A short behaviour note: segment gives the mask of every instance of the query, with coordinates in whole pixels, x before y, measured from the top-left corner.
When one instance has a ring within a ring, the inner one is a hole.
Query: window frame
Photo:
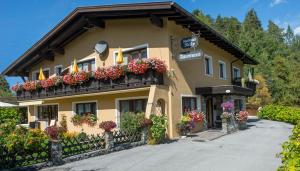
[[[213,75],[213,60],[212,56],[208,55],[209,54],[204,54],[204,61],[203,59],[204,63],[204,72],[206,76],[212,77]],[[208,75],[206,71],[207,71],[206,59],[209,59],[209,68],[210,66],[209,70],[210,72]]]
[[[234,75],[234,71],[236,68],[239,72],[238,71],[239,75],[237,78],[241,78],[241,69],[235,66],[233,66],[232,71],[232,78],[233,80],[236,79]]]
[[[149,53],[149,44],[147,43],[139,45],[133,47],[127,48],[122,49],[122,53],[126,53],[127,52],[136,50],[146,48],[147,54],[147,59],[150,58]],[[115,66],[116,64],[116,59],[118,51],[119,50],[115,50],[114,52],[113,50],[113,62]]]
[[[115,101],[115,118],[116,118],[115,122],[117,125],[118,130],[120,127],[120,113],[121,115],[119,101],[124,100],[134,100],[143,99],[147,99],[146,108],[147,111],[148,99],[149,101],[148,96],[134,96],[136,97],[132,97],[116,98]]]
[[[227,80],[227,67],[225,62],[221,60],[220,59],[218,63],[219,65],[219,78],[223,80]],[[223,64],[223,76],[225,77],[221,77],[221,69],[220,64]]]
[[[200,95],[186,94],[182,94],[180,98],[181,104],[180,109],[181,107],[180,113],[181,111],[181,116],[185,115],[184,114],[183,109],[183,98],[196,98],[196,103],[197,107],[196,105],[197,109],[195,110],[200,111],[201,111],[202,107],[201,106],[201,97]]]
[[[76,113],[77,111],[76,112],[77,106],[77,104],[93,103],[96,103],[96,107],[95,112],[96,117],[98,118],[99,112],[98,101],[96,100],[92,100],[88,101],[80,101],[72,102],[72,114],[73,116],[78,115],[80,115]]]
[[[58,76],[61,74],[64,69],[63,70],[63,65],[56,65],[54,68],[55,75]],[[57,68],[61,68],[61,73],[59,75],[57,72]]]
[[[31,77],[32,81],[38,80],[38,78],[36,78],[36,74],[40,72],[40,70],[34,70],[36,71],[32,71],[32,76]],[[42,69],[44,71],[42,72],[47,71],[49,72],[49,78],[51,76],[51,72],[50,68],[46,68]]]
[[[34,105],[34,112],[33,110],[34,116],[34,121],[39,121],[38,112],[38,106],[47,106],[56,105],[57,106],[58,114],[58,118],[56,119],[59,119],[59,111],[60,107],[59,103],[46,103],[48,104],[44,104]]]

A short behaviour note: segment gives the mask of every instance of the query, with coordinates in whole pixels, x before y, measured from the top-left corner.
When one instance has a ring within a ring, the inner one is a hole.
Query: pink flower
[[[167,71],[167,67],[164,61],[161,60],[157,58],[149,58],[148,60],[147,58],[147,62],[149,63],[151,69],[155,70],[159,73],[165,73]]]
[[[106,80],[110,77],[107,75],[107,71],[106,68],[99,68],[95,71],[94,76],[94,78],[98,80]]]
[[[234,108],[234,104],[233,101],[228,101],[223,103],[222,102],[221,106],[223,109],[224,110],[230,110]]]
[[[128,69],[129,71],[134,73],[137,74],[144,74],[149,68],[149,64],[146,60],[142,59],[137,59],[130,61],[128,64]]]
[[[75,85],[76,83],[75,79],[74,79],[73,75],[69,74],[67,74],[63,76],[63,82],[68,85]]]
[[[109,67],[106,69],[106,73],[109,78],[113,80],[117,79],[124,75],[124,70],[122,66],[116,65],[118,66],[113,66]]]

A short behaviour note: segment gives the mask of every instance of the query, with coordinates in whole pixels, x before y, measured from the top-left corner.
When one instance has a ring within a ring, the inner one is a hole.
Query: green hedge
[[[260,110],[258,114],[259,118],[264,119],[279,121],[290,123],[295,125],[299,120],[300,122],[300,108],[293,107],[289,107],[277,105],[267,105]]]
[[[293,132],[288,141],[284,143],[283,144],[282,146],[283,150],[280,155],[281,155],[282,160],[282,164],[283,164],[278,170],[282,171],[289,170],[295,170],[295,171],[299,169],[300,171],[300,122],[298,122],[298,124],[293,128]]]

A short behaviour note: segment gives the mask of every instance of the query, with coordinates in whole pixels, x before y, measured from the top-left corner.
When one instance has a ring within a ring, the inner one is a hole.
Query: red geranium
[[[99,68],[95,71],[94,76],[94,78],[98,80],[107,80],[109,77],[107,73],[106,68]]]
[[[187,113],[189,117],[190,117],[193,122],[203,122],[205,119],[205,114],[202,112],[195,111],[191,111]]]
[[[23,88],[27,91],[33,91],[37,89],[41,88],[41,83],[38,81],[26,81],[23,86]]]
[[[75,79],[74,79],[73,75],[69,74],[67,74],[63,76],[63,82],[68,85],[75,85],[76,83]]]
[[[79,72],[75,74],[74,73],[74,78],[75,82],[80,84],[88,80],[89,78],[89,73],[85,71],[81,71]]]
[[[55,79],[53,78],[48,78],[50,79],[43,80],[41,81],[41,85],[44,89],[48,89],[54,86],[55,84]]]
[[[147,61],[149,64],[151,69],[155,70],[159,73],[165,73],[167,71],[167,67],[164,61],[161,60],[157,58],[149,58],[151,59],[147,59]]]
[[[246,111],[240,111],[238,115],[236,116],[236,120],[241,122],[242,121],[247,121],[248,117],[248,112]]]
[[[99,128],[103,129],[105,132],[111,132],[112,129],[116,128],[116,123],[112,121],[104,121],[100,123]]]
[[[123,74],[124,76],[124,70],[122,66],[116,65],[118,66],[112,66],[107,68],[106,71],[107,76],[111,79],[114,80],[120,78]]]
[[[16,92],[22,91],[23,89],[23,85],[18,83],[16,84],[13,86],[12,85],[12,90]]]
[[[149,65],[147,61],[142,59],[137,59],[130,61],[128,64],[128,69],[129,71],[134,73],[137,74],[143,74],[149,69]]]

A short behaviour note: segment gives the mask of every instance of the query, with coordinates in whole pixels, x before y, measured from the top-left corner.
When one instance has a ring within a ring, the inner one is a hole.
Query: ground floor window
[[[182,112],[183,114],[190,111],[196,110],[198,109],[197,102],[197,98],[195,97],[182,97]]]
[[[234,112],[236,113],[240,111],[242,111],[243,107],[243,101],[240,99],[235,99],[234,102]]]
[[[96,114],[96,102],[89,102],[87,103],[77,103],[75,107],[75,110],[76,114],[80,115],[95,114]]]
[[[129,100],[121,100],[119,101],[120,113],[133,112],[135,113],[144,112],[146,111],[147,99],[131,99]]]
[[[56,105],[46,105],[42,106],[37,106],[37,110],[38,120],[50,121],[51,120],[57,120],[58,118],[58,106]]]

